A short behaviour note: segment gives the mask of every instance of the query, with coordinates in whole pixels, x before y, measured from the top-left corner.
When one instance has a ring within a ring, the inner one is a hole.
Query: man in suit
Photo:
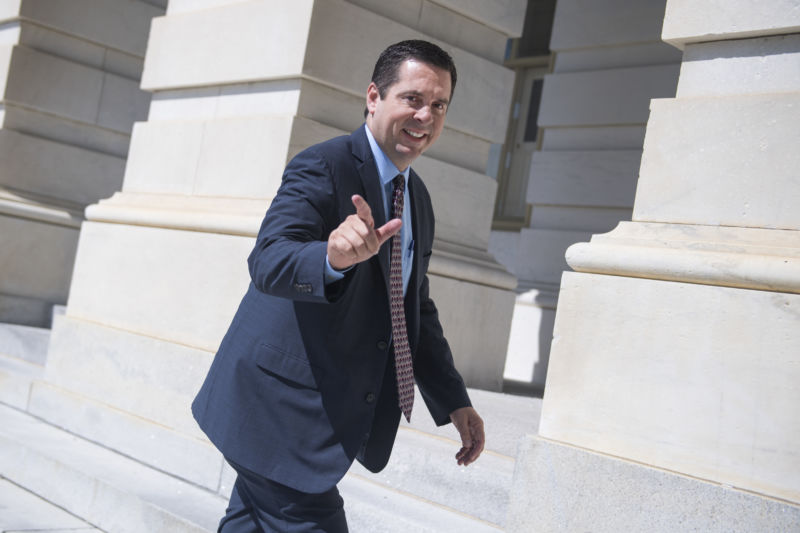
[[[415,383],[437,426],[452,421],[463,442],[455,457],[459,465],[468,465],[480,456],[484,443],[483,422],[472,406],[441,329],[426,275],[434,238],[434,218],[428,190],[410,166],[440,135],[456,81],[456,69],[448,53],[426,41],[404,41],[388,47],[379,58],[366,94],[366,123],[353,133],[305,149],[287,165],[280,188],[264,219],[248,263],[252,280],[192,407],[195,419],[239,475],[219,531],[348,531],[337,484],[356,458],[373,472],[383,469],[389,458],[402,412],[410,418]]]

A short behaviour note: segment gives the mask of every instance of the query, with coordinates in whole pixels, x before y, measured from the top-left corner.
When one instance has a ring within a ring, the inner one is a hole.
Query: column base
[[[787,502],[659,469],[528,435],[522,442],[517,459],[507,526],[508,532],[591,531],[595,533],[629,531],[640,531],[672,533],[679,531],[702,531],[706,533],[773,531],[794,531],[800,521],[800,507]]]

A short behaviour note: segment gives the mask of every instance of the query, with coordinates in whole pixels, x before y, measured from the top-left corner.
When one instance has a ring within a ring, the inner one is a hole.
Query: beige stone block
[[[138,82],[106,72],[103,76],[103,88],[96,115],[95,123],[101,127],[120,132],[130,133],[134,122],[147,119],[150,97],[149,93],[142,91],[138,88]]]
[[[41,299],[10,294],[0,291],[0,322],[7,323],[11,325],[26,326],[38,328],[45,328],[49,326],[51,319],[54,302]]]
[[[347,0],[351,3],[391,20],[496,63],[503,63],[508,34],[506,29],[500,29],[475,15],[475,11],[461,2],[456,5],[428,0],[398,0],[391,2],[376,0]],[[487,13],[496,15],[511,7],[520,9],[506,2],[506,6],[495,5],[495,9]],[[516,26],[522,23],[525,7],[523,3],[519,20],[514,20]]]
[[[225,6],[241,2],[243,0],[169,0],[166,15],[176,15],[176,14],[202,10],[212,8]]]
[[[604,150],[590,151],[566,151],[536,151],[532,159],[527,198],[528,203],[582,206],[632,207],[635,194],[636,184],[641,157],[641,151]]]
[[[134,120],[146,118],[149,95],[139,90],[138,82],[23,46],[14,46],[5,86],[5,100],[74,121],[96,125],[119,132],[129,133]]]
[[[292,4],[291,10],[281,3],[280,17],[276,17],[272,2],[249,2],[161,18],[154,21],[150,47],[142,82],[144,89],[159,90],[292,78],[306,76],[342,91],[363,98],[378,52],[391,43],[410,38],[426,38],[426,36],[357,6],[340,0],[329,0],[325,2]],[[460,86],[448,119],[450,127],[492,142],[503,142],[508,114],[502,110],[511,97],[513,74],[510,70],[482,58],[445,45],[452,53],[463,78],[471,81]],[[281,54],[255,54],[253,50],[278,50],[289,51]],[[186,49],[185,42],[198,42],[194,48]],[[209,62],[210,56],[221,60]]]
[[[686,46],[677,92],[677,98],[720,96],[766,93],[799,92],[800,86],[800,34],[762,38],[692,44]]]
[[[13,19],[18,17],[20,12],[20,8],[22,0],[3,0],[0,4],[0,20]]]
[[[15,46],[12,42],[7,44],[0,44],[0,86],[3,90],[2,94],[5,99],[5,90],[8,80],[12,55]],[[0,35],[2,35],[1,31]]]
[[[303,68],[313,4],[312,0],[300,0],[289,3],[273,0],[254,2],[242,2],[157,18],[153,20],[141,86],[146,90],[158,90],[292,77],[298,77]]]
[[[59,58],[22,46],[14,46],[12,54],[12,58],[5,90],[5,99],[84,122],[95,123],[98,107],[103,90],[103,72],[86,66]]]
[[[297,113],[298,101],[302,94],[300,80],[277,80],[271,81],[177,90],[160,91],[154,94],[150,108],[149,121],[182,119],[191,120],[260,115],[283,115]]]
[[[286,134],[305,125],[287,118],[264,118],[210,121],[205,124],[202,146],[192,193],[200,195],[268,198],[273,196],[278,189],[289,149]],[[285,133],[281,139],[281,131]]]
[[[617,125],[615,126],[604,126],[583,128],[579,127],[573,127],[553,128],[545,130],[542,137],[542,151],[553,150],[642,150],[645,134],[645,125]]]
[[[800,94],[772,94],[721,98],[698,98],[654,101],[645,144],[633,220],[639,221],[770,228],[800,229],[800,182],[797,178],[797,170],[800,166],[800,152],[796,149],[800,141]]]
[[[623,125],[642,124],[647,122],[650,99],[673,97],[678,74],[679,64],[650,66],[547,75],[545,80],[538,122],[540,127],[561,127]]]
[[[450,344],[457,368],[468,386],[486,390],[498,391],[502,390],[502,380],[514,299],[514,293],[510,290],[503,290],[476,283],[470,283],[430,274],[430,293],[437,306],[444,333]]]
[[[682,49],[688,43],[736,39],[760,36],[797,33],[800,29],[800,10],[795,0],[737,0],[733,1],[721,0],[706,0],[702,2],[691,0],[667,0],[662,35],[663,40]]]
[[[337,0],[315,3],[304,73],[309,76],[363,95],[371,76],[375,61],[380,50],[395,42],[410,38],[431,39],[424,34],[418,33],[351,4]],[[504,142],[508,117],[505,110],[510,100],[513,87],[513,72],[506,68],[443,43],[439,42],[453,57],[462,79],[470,82],[458,84],[448,116],[448,123],[451,128],[471,134],[491,142]],[[348,41],[341,42],[346,34]],[[342,43],[336,47],[330,43]]]
[[[566,257],[568,264],[577,271],[755,289],[800,293],[800,232],[795,231],[727,226],[696,225],[628,222],[622,222],[613,231],[602,235],[593,235],[591,243],[579,243],[569,248]]]
[[[124,159],[3,129],[0,129],[0,159],[4,162],[0,175],[0,182],[19,191],[31,192],[41,196],[48,196],[79,205],[86,205],[109,196],[119,189],[122,182]]]
[[[555,317],[555,309],[537,302],[540,296],[545,300],[552,300],[549,296],[537,290],[532,290],[517,296],[510,331],[508,349],[504,371],[504,379],[532,385],[535,389],[543,390],[547,373],[550,348]]]
[[[260,116],[252,118],[238,118],[218,120],[180,121],[156,121],[137,124],[132,139],[125,180],[124,190],[132,192],[152,192],[228,196],[246,196],[268,198],[277,190],[287,159],[293,122],[290,116]]]
[[[796,452],[800,429],[796,408],[800,398],[796,384],[800,378],[800,344],[798,314],[800,295],[581,273],[565,273],[562,283],[539,434],[550,439],[774,497],[800,503],[800,456]]]
[[[558,51],[554,58],[553,71],[558,73],[594,70],[601,68],[626,68],[647,65],[655,65],[681,62],[682,53],[674,47],[662,42],[648,42],[646,43],[627,43],[619,45],[583,49]]]
[[[27,218],[21,218],[0,214],[0,247],[2,259],[0,263],[0,292],[55,303],[62,303],[66,301],[78,237],[78,229],[41,222]]]
[[[631,219],[632,209],[620,208],[553,206],[538,204],[534,204],[531,216],[531,228],[547,228],[552,227],[570,231],[578,231],[588,234],[604,233],[613,229],[621,221]]]
[[[159,91],[153,93],[149,109],[148,121],[193,120],[216,118],[220,91],[221,87],[217,86],[182,89],[175,89]],[[234,87],[252,87],[256,84],[235,84]]]
[[[413,167],[422,178],[431,195],[436,219],[436,237],[445,241],[459,243],[483,249],[487,249],[493,211],[493,201],[496,190],[496,182],[487,176],[473,172],[423,156],[413,163]]]
[[[99,152],[122,158],[127,157],[131,136],[127,133],[101,128],[96,125],[79,122],[55,115],[12,104],[6,103],[5,108],[0,114],[0,122],[3,128],[19,131],[23,131],[32,136],[43,138],[95,152]],[[133,125],[129,121],[128,128]]]
[[[112,49],[106,48],[103,59],[103,70],[137,81],[137,88],[141,78],[143,67],[143,57]]]
[[[515,25],[519,25],[519,30],[510,35],[506,29],[499,30],[477,22],[466,13],[466,17],[457,15],[464,14],[462,10],[466,6],[462,1],[460,6],[455,7],[451,5],[441,6],[434,2],[425,0],[422,5],[417,27],[421,32],[495,63],[502,64],[505,58],[506,44],[509,36],[521,36],[521,24],[524,19],[525,3],[517,1],[515,6],[508,7],[521,8],[519,19],[514,21]],[[503,7],[498,6],[497,14]]]
[[[454,11],[476,20],[505,33],[511,37],[521,36],[525,12],[527,6],[525,0],[433,0]]]
[[[33,21],[26,19],[19,22],[20,30],[19,40],[14,43],[22,45],[48,54],[103,70],[104,54],[107,49],[103,46],[69,34],[39,24]]]
[[[171,194],[191,194],[194,187],[194,179],[202,149],[204,121],[181,122],[140,122],[134,125],[125,173],[124,192],[147,192]]]
[[[214,353],[70,317],[69,310],[66,316],[56,317],[52,331],[44,380],[50,385],[66,390],[76,395],[148,421],[161,425],[163,429],[198,439],[206,440],[192,416],[190,406],[206,375]]]
[[[144,1],[72,0],[52,0],[45,2],[34,0],[22,0],[20,14],[30,19],[97,43],[138,55],[144,56],[147,43],[147,30],[153,17],[163,14],[164,10]]]
[[[496,260],[500,264],[512,274],[516,276],[516,268],[517,264],[520,235],[519,231],[507,231],[491,230],[488,251]]]
[[[70,294],[68,312],[70,316],[207,351],[215,351],[249,283],[246,261],[254,242],[253,238],[217,234],[93,222],[83,224]]]
[[[796,530],[800,519],[800,507],[791,503],[665,470],[528,435],[519,445],[506,529],[509,533],[529,533],[533,531],[590,531],[594,533],[642,532],[655,533],[669,533],[694,531],[706,533],[759,532],[788,532]]]
[[[255,237],[263,219],[267,203],[263,199],[208,197],[176,194],[119,192],[111,198],[90,206],[86,210],[86,219],[93,221],[136,226],[149,226],[157,228],[172,229]]]
[[[518,263],[517,274],[520,279],[558,285],[563,272],[570,269],[564,258],[567,248],[577,242],[585,241],[590,235],[589,231],[574,231],[558,229],[538,229],[524,228],[520,234],[520,248],[519,253],[521,258],[534,258],[536,259]]]
[[[654,0],[631,2],[624,0],[558,0],[556,7],[550,49],[557,52],[565,50],[659,41],[666,0]]]

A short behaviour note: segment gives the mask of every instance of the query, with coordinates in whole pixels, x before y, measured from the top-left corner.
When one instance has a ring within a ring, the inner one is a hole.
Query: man
[[[427,271],[433,243],[434,219],[428,191],[409,165],[435,142],[441,132],[456,81],[456,69],[448,53],[426,41],[405,41],[388,47],[379,58],[366,94],[366,124],[348,136],[336,138],[305,150],[288,163],[278,192],[265,217],[248,263],[252,281],[212,364],[211,369],[192,407],[196,420],[238,474],[220,531],[347,531],[342,500],[335,485],[356,459],[376,473],[387,464],[402,413],[410,419],[415,382],[437,426],[452,421],[463,442],[455,460],[466,466],[479,457],[484,445],[483,422],[472,406],[441,329],[435,305],[429,297]]]

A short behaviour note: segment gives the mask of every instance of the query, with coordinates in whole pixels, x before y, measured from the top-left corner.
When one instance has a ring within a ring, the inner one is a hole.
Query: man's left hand
[[[476,460],[484,449],[485,439],[483,421],[473,407],[464,407],[453,411],[450,415],[451,420],[460,435],[462,443],[462,447],[456,455],[456,459],[459,465],[467,466]]]

